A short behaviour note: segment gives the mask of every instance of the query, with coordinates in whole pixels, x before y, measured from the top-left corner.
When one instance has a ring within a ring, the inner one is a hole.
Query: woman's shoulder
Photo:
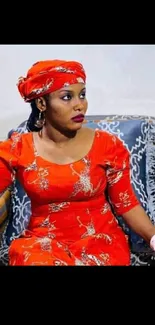
[[[33,138],[32,137],[32,132],[21,133],[16,131],[13,131],[8,140],[11,139],[9,140],[16,141],[17,138],[19,141],[23,141],[29,139]]]
[[[98,138],[98,142],[102,142],[107,143],[107,141],[112,143],[115,142],[116,142],[117,138],[114,134],[111,133],[106,130],[97,129],[96,127],[96,129],[84,127],[83,130],[84,128],[83,136],[91,137],[94,136],[97,140]]]
[[[96,152],[94,153],[102,156],[103,154],[105,155],[110,154],[115,155],[121,153],[119,154],[124,154],[128,153],[128,151],[123,142],[117,135],[113,134],[106,130],[96,129],[87,128],[87,135],[93,136],[92,135],[94,132],[94,139],[92,149]]]
[[[24,143],[30,143],[32,138],[32,134],[31,132],[23,134],[15,131],[13,131],[11,135],[8,136],[10,137],[0,142],[0,149],[9,149],[12,151],[19,149],[23,146]]]

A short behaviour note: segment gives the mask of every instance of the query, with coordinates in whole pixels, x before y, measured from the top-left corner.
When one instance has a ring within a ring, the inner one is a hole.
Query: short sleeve
[[[130,170],[130,154],[126,147],[120,139],[114,135],[108,134],[106,145],[105,160],[107,183],[107,187],[109,199],[112,204],[116,214],[121,215],[126,212],[127,212],[135,206],[140,204],[135,194],[131,183]]]
[[[10,185],[11,185],[14,179],[16,171],[16,169],[18,166],[18,159],[21,146],[21,134],[17,133],[13,133],[10,139],[4,141],[0,143],[0,193],[1,193]]]

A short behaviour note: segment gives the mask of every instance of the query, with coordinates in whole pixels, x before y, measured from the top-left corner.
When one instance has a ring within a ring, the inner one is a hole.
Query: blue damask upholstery
[[[155,196],[154,192],[155,184],[154,174],[155,158],[153,147],[155,140],[155,121],[154,121],[148,117],[110,116],[103,116],[96,119],[89,117],[84,126],[90,127],[90,128],[106,130],[111,133],[119,137],[130,152],[131,154],[131,180],[133,188],[139,200],[153,222],[155,221]],[[31,206],[29,198],[18,181],[17,179],[13,185],[11,199],[11,206],[12,206],[8,224],[3,234],[0,249],[0,260],[5,264],[7,264],[8,252],[8,248],[12,240],[19,237],[22,232],[28,225],[31,212]],[[124,230],[129,236],[131,244],[131,250],[145,245],[145,241],[141,238],[128,228],[126,224],[122,220],[121,216],[117,216],[118,219]],[[27,122],[23,122],[17,129],[16,131],[22,133],[28,132],[27,126]],[[12,134],[13,130],[9,133],[9,137]]]

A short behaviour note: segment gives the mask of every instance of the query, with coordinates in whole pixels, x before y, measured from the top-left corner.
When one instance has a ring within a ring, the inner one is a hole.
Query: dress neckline
[[[78,160],[74,161],[70,163],[64,164],[59,164],[48,160],[39,155],[36,148],[34,138],[33,132],[29,133],[31,134],[31,138],[33,150],[34,156],[38,158],[38,159],[44,163],[48,164],[49,165],[61,167],[65,167],[66,165],[66,167],[72,165],[74,165],[82,161],[83,161],[87,160],[90,156],[94,148],[97,136],[97,132],[95,129],[94,134],[93,140],[91,146],[91,147],[86,155]]]

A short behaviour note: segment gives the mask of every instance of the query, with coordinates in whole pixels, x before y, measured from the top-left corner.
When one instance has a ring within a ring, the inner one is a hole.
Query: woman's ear
[[[35,103],[39,111],[44,112],[46,110],[47,106],[46,105],[46,101],[44,97],[40,97],[40,98],[35,99]]]

